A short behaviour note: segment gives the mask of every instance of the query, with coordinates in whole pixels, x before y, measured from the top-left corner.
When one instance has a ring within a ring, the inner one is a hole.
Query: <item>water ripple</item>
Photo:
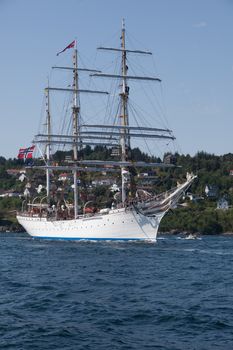
[[[83,242],[41,241],[33,240],[24,235],[7,234],[0,236],[0,349],[21,350],[46,350],[57,349],[68,350],[85,349],[116,350],[121,349],[202,350],[233,349],[232,331],[233,327],[233,293],[232,270],[233,240],[231,236],[217,237],[204,237],[200,240],[189,240],[171,236],[160,237],[157,244],[114,242]]]

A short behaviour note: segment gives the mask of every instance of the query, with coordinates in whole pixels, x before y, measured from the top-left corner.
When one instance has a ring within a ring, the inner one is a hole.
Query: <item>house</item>
[[[93,187],[102,186],[111,186],[115,181],[116,180],[109,178],[105,178],[107,179],[99,179],[93,180],[91,184]]]
[[[196,202],[204,199],[204,197],[190,193],[191,192],[187,192],[186,196],[188,197],[190,201]]]
[[[230,209],[229,208],[229,205],[227,200],[224,198],[220,198],[217,202],[217,209],[226,210]]]
[[[72,156],[68,155],[66,155],[65,158],[65,162],[70,163],[74,162],[72,160]]]
[[[21,172],[20,169],[7,169],[6,171],[8,175],[15,176],[16,176]]]
[[[205,187],[205,193],[208,198],[213,198],[217,197],[218,193],[218,187],[215,185],[208,185],[208,183]]]
[[[61,173],[58,178],[58,181],[62,181],[63,182],[67,181],[71,179],[71,175],[66,173]]]
[[[21,193],[15,192],[12,190],[8,190],[10,191],[6,191],[2,193],[1,193],[0,197],[2,198],[6,197],[10,198],[11,197],[20,197],[23,195],[19,194]]]
[[[81,186],[81,180],[79,179],[77,179],[77,186]],[[71,188],[74,189],[74,184],[73,185],[72,183]]]
[[[112,148],[111,156],[113,157],[121,155],[120,154],[120,149],[118,148]]]
[[[168,154],[164,156],[163,163],[168,164],[174,164],[172,165],[176,164],[176,162],[177,160],[175,155],[171,154]]]
[[[120,190],[119,186],[118,185],[114,183],[110,188],[110,191],[113,192],[119,192]]]
[[[147,173],[140,173],[136,176],[138,176],[138,178],[143,178],[148,177],[149,174]]]

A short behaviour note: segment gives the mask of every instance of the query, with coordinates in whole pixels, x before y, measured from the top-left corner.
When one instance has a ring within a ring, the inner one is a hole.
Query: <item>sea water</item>
[[[208,236],[193,240],[188,240],[178,236],[159,236],[157,244],[127,242],[80,242],[33,240],[25,234],[8,234],[0,234],[0,349],[34,350],[97,349],[138,349],[197,350],[233,349],[233,236]]]

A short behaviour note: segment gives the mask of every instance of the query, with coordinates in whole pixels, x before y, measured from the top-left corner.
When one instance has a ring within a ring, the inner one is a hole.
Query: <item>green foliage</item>
[[[233,209],[227,210],[228,211],[219,210],[207,207],[203,210],[202,208],[197,206],[196,208],[192,207],[184,209],[177,209],[173,211],[168,212],[163,219],[160,225],[160,232],[164,232],[175,231],[180,232],[185,231],[193,233],[197,232],[203,234],[219,234],[223,232],[233,232]]]
[[[7,174],[5,166],[0,166],[0,189],[6,190],[8,189],[12,189],[15,183],[15,179],[11,176]]]
[[[20,226],[17,222],[15,212],[21,208],[21,199],[14,197],[8,197],[6,198],[0,198],[0,226],[4,226],[11,230],[11,231],[18,230]]]
[[[20,198],[16,197],[3,197],[5,198],[0,198],[0,212],[4,212],[12,210],[17,210],[21,208],[21,204],[22,202]]]
[[[113,199],[113,194],[109,189],[108,187],[104,186],[99,186],[94,189],[95,202],[96,206],[101,208],[106,207],[111,207],[111,206]]]
[[[6,159],[4,157],[0,156],[0,165],[5,165],[6,163]]]
[[[222,156],[218,156],[204,152],[198,152],[195,156],[174,154],[173,157],[179,167],[169,168],[141,169],[132,169],[134,173],[136,182],[140,185],[140,179],[136,178],[139,172],[153,172],[154,178],[153,183],[150,190],[155,193],[166,191],[175,186],[179,182],[184,182],[187,171],[193,172],[198,175],[189,191],[198,196],[204,196],[205,199],[195,204],[188,202],[188,207],[181,207],[167,213],[161,222],[160,229],[162,232],[175,230],[179,231],[198,232],[205,234],[211,234],[225,232],[233,232],[233,210],[216,210],[216,202],[217,198],[212,199],[206,199],[204,191],[206,185],[217,185],[219,192],[217,197],[225,197],[231,206],[233,205],[233,176],[229,176],[229,172],[233,167],[233,154],[230,153]],[[18,178],[7,173],[8,169],[16,168],[21,169],[24,165],[23,161],[15,159],[6,159],[0,156],[0,191],[12,190],[18,192],[23,193],[26,182],[21,183]],[[101,186],[90,190],[88,187],[92,180],[98,179],[99,173],[80,174],[80,176],[83,186],[82,191],[86,193],[86,197],[92,195],[94,204],[100,207],[106,206],[110,207],[113,200],[113,195],[108,186]],[[22,200],[14,197],[10,198],[0,198],[0,225],[7,220],[13,221],[15,216],[13,212],[21,207]],[[112,150],[103,146],[98,146],[94,147],[86,146],[80,152],[79,159],[113,160],[111,154]],[[128,151],[131,160],[136,161],[161,162],[160,159],[142,152],[139,148],[135,148]],[[28,173],[33,189],[40,184],[45,184],[45,177],[44,172],[31,169]],[[58,151],[53,155],[53,161],[65,164],[66,155],[72,157],[72,151],[68,152]],[[65,192],[69,201],[71,201],[73,195],[69,184],[68,183]],[[119,176],[114,174],[108,174],[107,177],[114,177],[116,182],[119,184]],[[61,185],[55,178],[52,181],[57,187]],[[37,159],[33,161],[37,164],[41,164],[41,160]],[[120,159],[120,156],[113,159]]]

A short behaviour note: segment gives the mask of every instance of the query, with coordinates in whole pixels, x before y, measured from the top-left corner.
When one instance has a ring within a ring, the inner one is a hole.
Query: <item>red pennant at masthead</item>
[[[35,145],[32,146],[27,148],[20,148],[19,151],[18,155],[18,159],[32,159],[33,152],[35,148]]]
[[[75,43],[76,41],[75,40],[73,41],[66,47],[61,51],[57,53],[57,56],[62,53],[68,49],[75,47]]]

